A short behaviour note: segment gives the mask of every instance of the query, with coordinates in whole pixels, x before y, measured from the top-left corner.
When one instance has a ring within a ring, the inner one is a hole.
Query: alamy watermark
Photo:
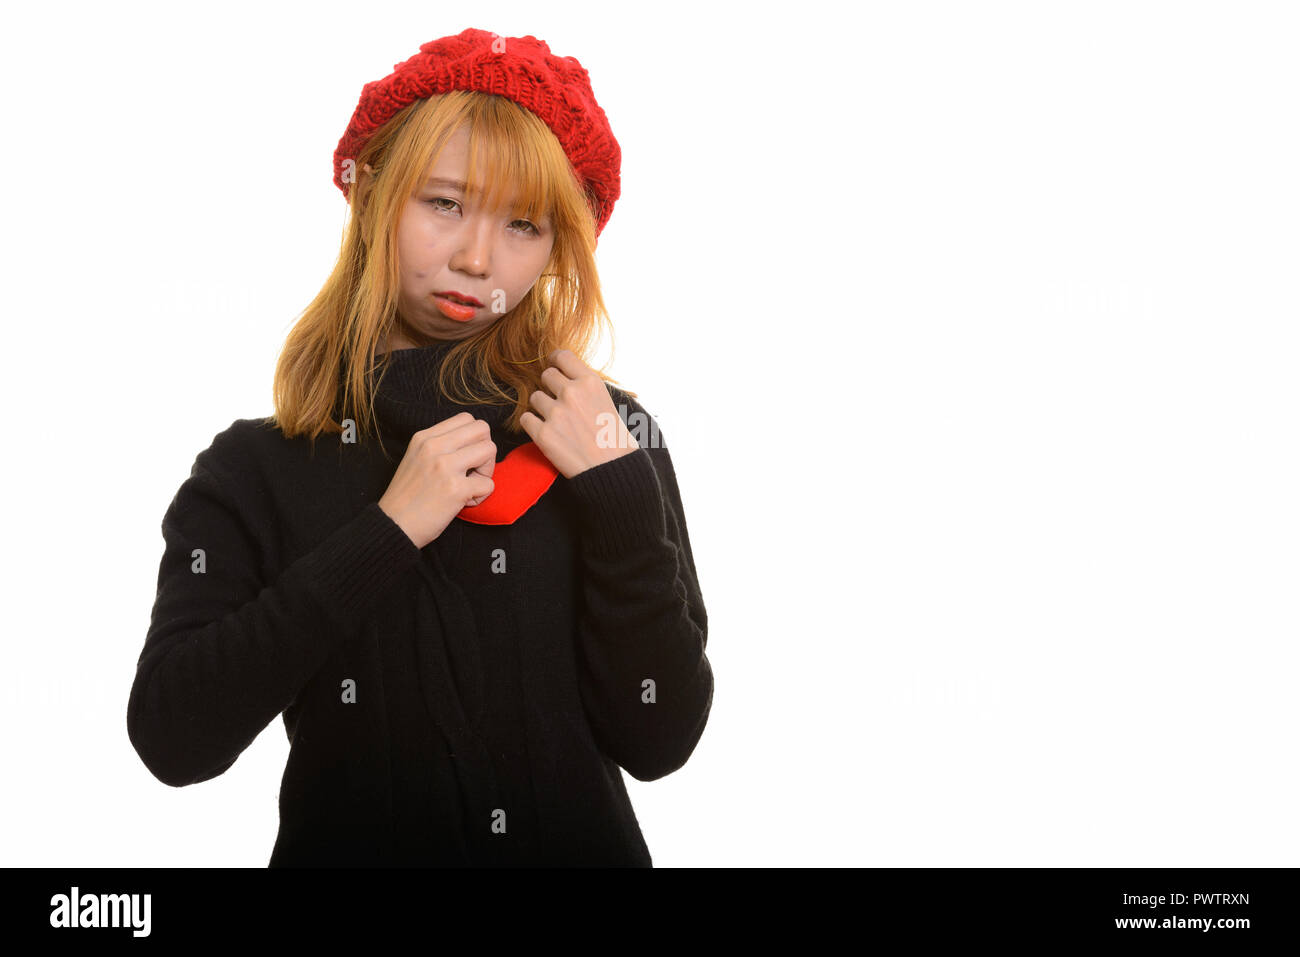
[[[597,435],[597,445],[601,448],[630,448],[629,438],[640,448],[660,448],[659,430],[657,421],[646,413],[637,411],[629,414],[627,406],[620,403],[617,414],[605,412],[597,414],[597,423],[599,427]],[[626,428],[621,428],[622,422],[626,422]]]
[[[56,894],[51,899],[50,925],[54,927],[77,928],[131,927],[135,937],[146,937],[150,935],[151,919],[151,894],[106,894],[81,896],[77,886],[72,886],[70,895]]]

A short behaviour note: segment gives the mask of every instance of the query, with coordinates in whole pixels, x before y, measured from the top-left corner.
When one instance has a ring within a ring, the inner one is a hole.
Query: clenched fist
[[[465,411],[414,434],[394,475],[378,505],[407,535],[419,549],[437,538],[463,508],[480,504],[495,489],[491,477],[495,465],[496,445],[491,441],[489,424]]]

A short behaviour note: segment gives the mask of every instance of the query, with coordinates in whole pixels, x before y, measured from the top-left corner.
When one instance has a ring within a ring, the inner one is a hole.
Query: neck
[[[452,344],[463,340],[457,339],[439,339],[426,335],[411,327],[399,314],[393,324],[390,330],[382,339],[376,350],[376,356],[392,351],[433,346],[445,343]]]
[[[466,412],[489,423],[493,440],[501,456],[529,439],[527,434],[510,432],[505,428],[514,408],[513,404],[479,403],[463,404],[453,401],[438,391],[439,371],[456,340],[432,340],[430,345],[402,345],[395,339],[389,342],[390,352],[380,360],[381,352],[376,352],[376,360],[370,371],[370,381],[378,383],[373,397],[375,415],[383,435],[406,441],[416,432],[430,427],[461,412]]]

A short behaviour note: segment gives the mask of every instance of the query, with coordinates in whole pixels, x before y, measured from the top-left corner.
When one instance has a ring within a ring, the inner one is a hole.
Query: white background
[[[624,15],[607,3],[364,4],[64,5],[7,12],[3,39],[6,496],[3,865],[266,865],[277,830],[277,792],[289,745],[278,717],[224,776],[178,790],[154,780],[126,738],[126,704],[154,599],[163,513],[198,453],[235,419],[267,415],[276,352],[337,256],[347,206],[332,182],[332,155],[365,82],[382,77],[426,41],[473,26],[511,36],[531,34],[583,62],[623,149],[622,192],[597,254],[617,334],[612,372],[658,417],[678,471],[709,620],[716,689],[711,720],[690,762],[673,776],[628,786],[656,865],[1294,866],[1297,862],[1297,573],[1300,569],[1296,266],[1300,245],[1299,24],[1287,3],[1092,3],[684,4]]]

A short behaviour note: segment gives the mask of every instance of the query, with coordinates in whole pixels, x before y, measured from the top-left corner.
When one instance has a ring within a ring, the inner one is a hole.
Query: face
[[[468,162],[469,132],[463,126],[448,142],[424,183],[419,185],[402,210],[397,239],[401,285],[398,326],[386,346],[397,349],[474,336],[501,319],[526,295],[545,269],[554,241],[553,225],[549,216],[536,221],[508,217],[508,204],[513,196],[504,197],[507,208],[485,210],[479,197],[464,193]],[[454,297],[469,298],[469,305],[458,305]]]

